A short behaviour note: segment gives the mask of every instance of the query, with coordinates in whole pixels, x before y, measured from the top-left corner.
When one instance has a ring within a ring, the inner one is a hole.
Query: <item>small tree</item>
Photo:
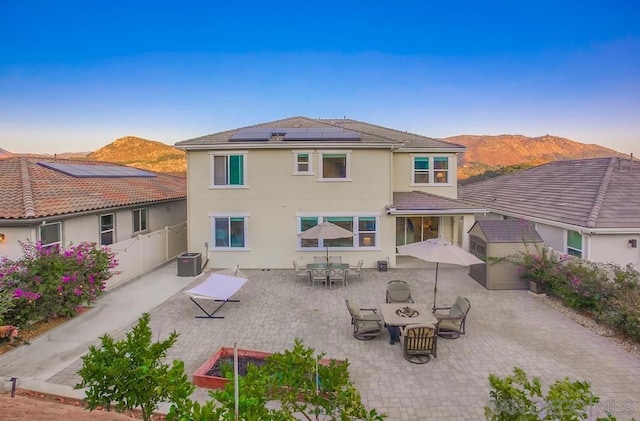
[[[127,334],[125,339],[117,341],[107,334],[101,336],[101,347],[91,346],[88,354],[82,357],[83,366],[78,372],[82,379],[74,388],[87,388],[86,399],[89,411],[99,407],[105,407],[108,411],[113,407],[117,411],[131,410],[140,407],[144,420],[150,420],[153,413],[162,401],[170,401],[173,396],[181,396],[185,394],[185,389],[189,385],[184,380],[184,365],[182,361],[174,361],[171,366],[162,362],[171,346],[176,342],[178,335],[174,330],[165,341],[152,343],[152,332],[149,326],[150,317],[149,313],[144,313],[139,320],[137,325]]]
[[[577,381],[572,382],[567,378],[557,381],[549,387],[547,394],[543,397],[540,379],[535,377],[531,382],[523,370],[515,367],[514,374],[501,378],[492,374],[488,375],[491,388],[490,396],[494,407],[484,407],[486,420],[495,421],[528,421],[551,420],[577,420],[589,418],[588,409],[599,402],[599,398],[592,394],[589,383]],[[599,417],[596,421],[613,421],[617,419],[609,414],[603,418]]]

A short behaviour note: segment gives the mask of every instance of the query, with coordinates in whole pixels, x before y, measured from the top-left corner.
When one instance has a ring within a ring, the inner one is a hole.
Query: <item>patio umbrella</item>
[[[435,310],[436,304],[437,285],[438,275],[438,267],[439,263],[444,263],[464,266],[485,263],[474,255],[447,241],[440,237],[419,242],[413,243],[397,247],[398,253],[414,257],[429,262],[436,262],[436,269],[434,289],[434,300],[433,307]]]
[[[329,239],[333,239],[346,238],[355,236],[354,233],[330,222],[325,221],[306,230],[298,234],[298,237],[302,239],[320,239],[324,240]],[[327,262],[328,264],[329,247],[326,247],[327,257]]]

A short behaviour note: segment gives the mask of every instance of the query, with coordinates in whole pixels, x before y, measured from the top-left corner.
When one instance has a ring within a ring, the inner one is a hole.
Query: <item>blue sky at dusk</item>
[[[297,115],[325,118],[345,117],[433,137],[444,137],[462,134],[520,134],[528,136],[551,134],[586,143],[595,143],[640,157],[640,3],[633,1],[460,1],[454,2],[414,1],[335,1],[277,2],[51,1],[23,2],[0,0],[0,147],[15,153],[34,152],[48,153],[95,150],[120,137],[131,135],[170,144],[197,136]]]

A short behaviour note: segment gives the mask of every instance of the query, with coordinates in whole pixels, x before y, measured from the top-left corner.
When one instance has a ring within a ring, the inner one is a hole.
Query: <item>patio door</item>
[[[437,238],[439,234],[440,217],[420,216],[410,216],[402,217],[396,217],[396,246],[418,242],[433,238]]]

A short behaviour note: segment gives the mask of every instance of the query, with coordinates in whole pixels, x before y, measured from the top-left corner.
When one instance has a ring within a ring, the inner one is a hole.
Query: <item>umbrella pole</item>
[[[436,300],[437,288],[438,270],[438,262],[436,262],[436,272],[435,276],[434,293],[434,299],[432,311],[435,311],[436,307]]]

